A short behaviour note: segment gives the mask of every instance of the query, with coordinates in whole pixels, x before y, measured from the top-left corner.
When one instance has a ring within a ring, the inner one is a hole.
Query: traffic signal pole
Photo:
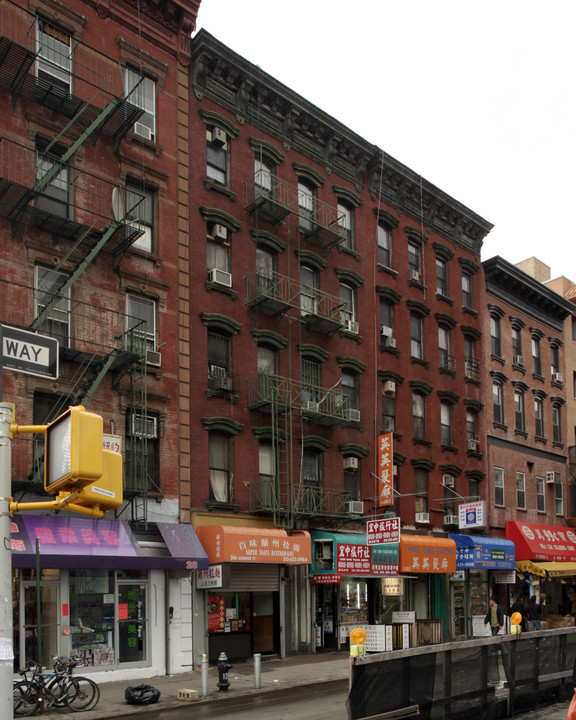
[[[10,423],[12,411],[12,405],[0,401],[0,718],[13,718],[13,697],[12,686],[14,653],[13,648],[13,609],[11,547],[11,522],[10,511],[11,489],[11,446]]]

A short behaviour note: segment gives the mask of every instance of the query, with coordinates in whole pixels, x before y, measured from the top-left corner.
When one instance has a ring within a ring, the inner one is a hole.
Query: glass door
[[[122,663],[141,662],[146,660],[147,650],[147,585],[142,583],[129,583],[121,581],[118,585],[118,602],[117,613],[119,630],[118,661]]]
[[[48,668],[52,667],[51,657],[59,654],[60,616],[59,583],[50,583],[41,581],[38,588],[34,581],[24,581],[21,598],[20,617],[24,619],[22,631],[20,635],[20,666],[24,667],[30,660],[38,662],[43,666]]]

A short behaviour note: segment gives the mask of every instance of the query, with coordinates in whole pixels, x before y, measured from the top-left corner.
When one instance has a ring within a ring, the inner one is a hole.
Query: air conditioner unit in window
[[[309,412],[318,413],[319,411],[320,404],[319,403],[315,401],[306,400],[302,402],[302,409]]]
[[[347,330],[352,333],[357,334],[359,333],[359,323],[354,321],[348,320],[347,323]]]
[[[395,394],[396,389],[396,385],[394,381],[389,380],[384,382],[383,390],[385,395],[391,395]]]
[[[552,375],[552,381],[558,382],[561,383],[563,382],[563,377],[562,373],[558,372],[554,372]]]
[[[477,452],[479,447],[479,440],[477,439],[468,439],[467,443],[468,447],[468,450],[473,452]]]
[[[546,483],[549,484],[554,484],[556,479],[555,477],[556,473],[552,471],[548,471],[547,473],[546,471]]]
[[[411,268],[410,273],[410,280],[412,280],[416,282],[420,282],[421,276],[420,271]]]
[[[226,375],[218,374],[214,374],[209,377],[208,386],[210,390],[221,390],[230,392],[233,388],[232,382],[232,378]]]
[[[361,501],[348,501],[348,511],[350,514],[363,515],[364,511],[364,503]]]
[[[216,239],[222,240],[226,240],[228,235],[228,230],[226,226],[221,224],[216,223],[212,227],[212,236]]]
[[[392,348],[396,348],[396,341],[395,337],[387,336],[384,343],[385,347]]]
[[[146,363],[150,365],[157,366],[161,366],[161,353],[156,351],[148,350],[146,352]]]
[[[351,422],[360,422],[361,414],[360,410],[352,408],[347,408],[344,412],[345,419]]]
[[[445,487],[452,488],[454,487],[455,480],[454,476],[453,476],[449,474],[443,474],[442,477],[442,482]]]
[[[456,515],[445,515],[444,518],[444,524],[447,525],[458,525],[459,523],[458,516]]]
[[[393,335],[393,330],[392,328],[388,326],[382,325],[380,328],[381,335],[385,337],[389,337]]]
[[[212,268],[209,272],[209,281],[212,282],[223,285],[227,287],[232,287],[232,278],[231,273],[216,268]]]
[[[354,470],[358,469],[359,464],[358,457],[349,456],[344,458],[343,462],[344,470]]]
[[[425,512],[420,512],[415,514],[415,521],[418,523],[429,523],[429,513]]]
[[[520,355],[516,355],[513,360],[514,364],[518,365],[519,366],[524,367],[524,356]]]
[[[152,132],[151,128],[147,127],[147,126],[140,123],[136,122],[133,127],[135,134],[136,134],[148,140],[152,140]]]
[[[221,147],[226,144],[227,140],[227,136],[225,131],[219,127],[214,126],[212,129],[210,137],[211,141],[213,144]]]
[[[316,544],[315,553],[315,557],[320,560],[327,561],[333,561],[333,545],[332,541],[324,541]]]

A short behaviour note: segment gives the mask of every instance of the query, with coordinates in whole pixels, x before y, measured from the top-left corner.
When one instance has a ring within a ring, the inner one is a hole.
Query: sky
[[[570,215],[576,204],[576,51],[576,1],[567,0],[405,0],[201,0],[197,24],[232,49],[494,225],[482,248],[482,260],[498,255],[513,263],[535,256],[551,268],[551,278],[563,275],[576,282],[576,229]]]

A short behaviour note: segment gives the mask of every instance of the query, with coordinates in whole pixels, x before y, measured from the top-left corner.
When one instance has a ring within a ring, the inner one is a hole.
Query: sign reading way
[[[2,368],[51,379],[58,379],[59,366],[58,362],[59,356],[57,339],[6,325],[0,325],[2,341],[1,346],[1,356]]]

